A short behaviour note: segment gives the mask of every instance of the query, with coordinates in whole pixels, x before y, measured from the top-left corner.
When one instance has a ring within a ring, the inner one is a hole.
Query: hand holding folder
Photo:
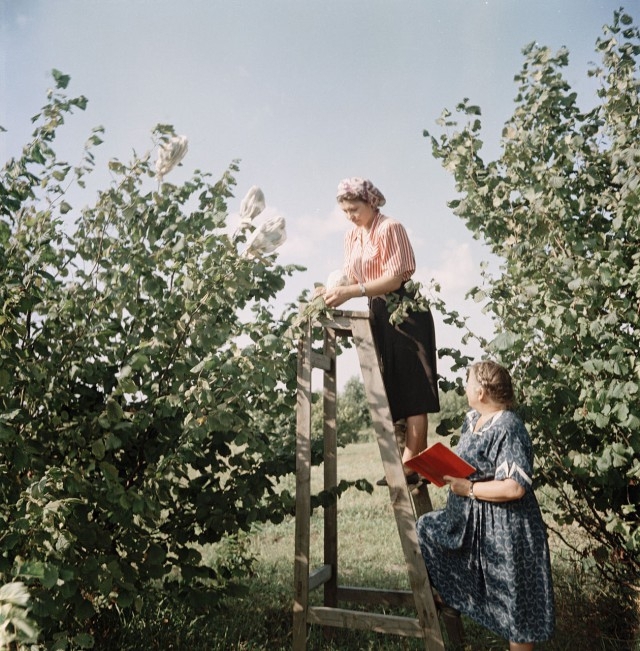
[[[437,442],[417,455],[404,462],[405,465],[428,479],[434,486],[443,487],[446,483],[443,479],[443,475],[465,478],[474,473],[476,469],[443,444],[441,442]]]

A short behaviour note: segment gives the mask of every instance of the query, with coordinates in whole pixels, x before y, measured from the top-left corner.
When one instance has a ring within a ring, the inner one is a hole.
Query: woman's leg
[[[415,456],[425,449],[427,445],[428,419],[427,413],[406,417],[406,440],[402,460],[405,462],[412,457]]]
[[[509,642],[509,651],[533,651],[534,647],[534,643],[521,643]]]

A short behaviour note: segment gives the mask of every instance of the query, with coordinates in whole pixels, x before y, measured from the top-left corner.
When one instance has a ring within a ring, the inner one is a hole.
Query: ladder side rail
[[[444,650],[438,616],[429,579],[419,546],[415,526],[416,519],[399,452],[395,435],[392,429],[392,420],[376,352],[370,323],[368,319],[353,319],[352,328],[354,341],[362,370],[363,378],[386,477],[389,485],[390,496],[416,607],[419,622],[425,630],[425,643],[428,651]]]
[[[333,329],[325,328],[323,354],[332,361],[330,368],[323,372],[324,454],[324,487],[326,491],[336,487],[338,483],[337,458],[337,388],[336,365],[336,334]],[[324,508],[324,565],[331,567],[331,575],[324,585],[324,606],[334,607],[338,605],[338,529],[337,518],[338,508],[337,501]]]
[[[306,650],[309,591],[309,568],[310,522],[311,510],[310,506],[311,454],[311,354],[312,350],[311,325],[307,322],[305,331],[298,344],[296,429],[296,500],[295,533],[294,588],[295,593],[293,611],[293,651],[302,651]]]

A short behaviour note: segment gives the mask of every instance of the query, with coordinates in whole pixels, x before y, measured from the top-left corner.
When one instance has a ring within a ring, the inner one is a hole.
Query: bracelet
[[[475,500],[476,498],[474,495],[473,491],[473,487],[474,483],[472,482],[470,482],[470,486],[468,496],[471,500]]]
[[[366,288],[364,284],[365,283],[359,283],[360,290],[361,294],[361,296],[366,296]]]

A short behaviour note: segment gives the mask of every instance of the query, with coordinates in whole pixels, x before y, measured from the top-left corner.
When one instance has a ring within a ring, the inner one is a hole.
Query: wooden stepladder
[[[360,629],[424,639],[426,651],[444,651],[444,643],[431,587],[419,547],[415,527],[416,517],[432,508],[426,486],[410,492],[406,482],[372,334],[368,312],[335,311],[330,319],[321,319],[319,323],[306,323],[306,332],[299,343],[298,362],[296,478],[295,563],[294,569],[293,651],[305,651],[308,625]],[[311,572],[309,563],[310,533],[311,428],[312,368],[324,370],[324,490],[337,486],[336,388],[336,336],[351,336],[357,351],[368,401],[409,577],[410,591],[372,589],[340,586],[338,582],[337,532],[337,504],[324,509],[324,564]],[[338,607],[339,602],[375,605],[415,607],[416,617],[409,617],[352,610]],[[312,350],[312,325],[322,327],[324,334],[324,346],[321,354]],[[323,606],[309,606],[309,592],[324,586]],[[458,636],[460,625],[454,625],[454,635]]]

